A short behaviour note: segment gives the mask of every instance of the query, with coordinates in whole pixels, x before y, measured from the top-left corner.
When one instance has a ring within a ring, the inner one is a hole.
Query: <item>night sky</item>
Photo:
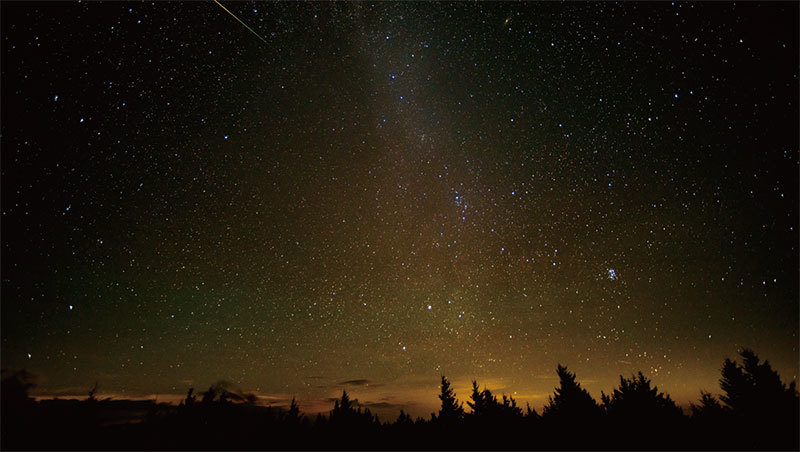
[[[436,408],[439,378],[447,375],[464,401],[471,379],[540,409],[557,384],[556,363],[566,364],[596,399],[639,369],[682,405],[699,399],[701,389],[717,393],[722,360],[750,346],[788,381],[798,377],[798,3],[222,3],[254,32],[211,1],[186,3],[2,2],[2,367],[37,373],[39,396],[85,396],[97,380],[101,396],[171,400],[222,379],[277,406],[296,396],[303,411],[329,410],[344,387],[362,404],[393,420],[400,408],[425,417]]]

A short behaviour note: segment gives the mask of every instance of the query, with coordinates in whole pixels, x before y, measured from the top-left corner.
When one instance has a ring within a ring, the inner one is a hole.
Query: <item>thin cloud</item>
[[[512,396],[516,399],[535,399],[533,400],[545,399],[553,394],[549,393],[527,393],[525,394],[513,394]]]
[[[257,399],[262,402],[274,406],[278,406],[289,405],[291,401],[291,397],[287,397],[283,395],[257,395]]]
[[[372,409],[399,409],[407,407],[410,404],[401,404],[386,402],[362,402],[364,403],[359,402],[358,405],[359,406]]]
[[[376,386],[373,381],[366,379],[356,379],[352,380],[349,380],[338,383],[340,385],[363,386]]]

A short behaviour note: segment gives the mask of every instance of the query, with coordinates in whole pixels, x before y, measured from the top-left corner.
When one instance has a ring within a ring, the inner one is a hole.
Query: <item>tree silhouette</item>
[[[345,389],[340,399],[335,400],[333,409],[330,413],[329,423],[344,429],[363,428],[369,427],[379,423],[378,417],[372,415],[368,407],[362,411],[361,405],[357,408],[353,407],[358,404],[358,400],[351,400]]]
[[[701,395],[700,404],[691,403],[690,407],[693,417],[697,419],[708,418],[720,418],[724,415],[726,410],[714,396],[708,392],[701,391]]]
[[[691,403],[690,406],[692,417],[691,417],[694,441],[697,449],[718,449],[722,448],[733,449],[742,446],[730,440],[731,436],[728,433],[730,426],[729,410],[720,403],[718,399],[708,392],[701,390],[701,398],[699,404]]]
[[[681,409],[674,402],[669,396],[659,392],[657,387],[651,385],[651,381],[640,372],[628,379],[620,376],[620,386],[615,389],[610,397],[603,393],[601,397],[604,409],[608,416],[608,424],[625,429],[626,434],[620,436],[618,443],[626,447],[634,447],[646,444],[651,440],[651,432],[652,426],[656,425],[667,431],[677,431],[680,424],[684,419]],[[658,447],[675,448],[679,446],[675,435],[670,435],[660,439]]]
[[[477,381],[473,380],[472,385],[471,401],[467,401],[468,406],[472,409],[471,415],[474,417],[478,417],[487,416],[490,411],[490,406],[493,396],[488,388],[484,389],[484,391],[480,391],[478,387]]]
[[[95,396],[98,390],[99,386],[99,382],[97,381],[96,381],[92,389],[89,391],[88,395],[87,402],[96,402],[97,400]]]
[[[445,376],[441,376],[441,391],[439,396],[438,396],[441,402],[441,407],[438,416],[438,421],[443,423],[450,424],[461,420],[464,415],[463,404],[459,403],[449,381],[447,380]]]
[[[753,411],[756,404],[755,383],[735,361],[725,358],[721,372],[720,387],[724,393],[720,398],[730,409],[739,414]]]
[[[518,433],[522,428],[523,417],[522,410],[518,407],[515,398],[503,395],[501,403],[488,387],[481,391],[478,386],[477,381],[473,380],[471,397],[467,404],[473,410],[464,418],[466,428],[471,429],[465,435],[471,439],[468,447],[481,449],[518,448],[514,442],[519,439]],[[479,431],[493,432],[492,436],[475,435]]]
[[[147,402],[96,400],[97,385],[86,400],[35,401],[27,395],[33,385],[30,373],[2,374],[2,429],[0,443],[3,449],[70,450],[118,449],[122,444],[134,450],[214,449],[257,450],[271,449],[286,450],[418,449],[523,450],[535,449],[570,450],[690,449],[699,450],[798,450],[798,397],[793,384],[784,384],[766,361],[762,363],[752,351],[743,351],[741,365],[729,359],[722,365],[721,398],[701,390],[701,400],[691,405],[692,418],[684,417],[674,401],[640,372],[627,378],[621,376],[619,386],[598,405],[566,367],[558,365],[559,384],[540,415],[528,405],[523,411],[512,396],[495,396],[489,388],[480,389],[477,381],[472,381],[472,394],[466,402],[472,411],[466,414],[449,381],[442,376],[439,399],[442,405],[430,422],[401,410],[395,422],[381,424],[368,407],[344,391],[334,402],[329,416],[318,414],[315,423],[304,417],[295,397],[287,409],[260,406],[255,398],[220,380],[198,396],[191,387],[177,409]],[[111,425],[107,420],[118,401],[147,415],[144,422]]]
[[[586,389],[582,388],[576,380],[576,375],[568,371],[566,367],[559,364],[556,369],[559,377],[559,387],[555,388],[554,395],[549,397],[548,403],[543,408],[541,423],[547,430],[549,434],[545,439],[544,447],[551,449],[589,449],[604,448],[599,446],[600,432],[603,411]],[[581,429],[582,435],[574,435],[575,429]]]
[[[516,405],[516,400],[512,397],[502,394],[502,403],[498,401],[497,397],[486,387],[482,392],[478,388],[477,382],[473,381],[471,400],[466,402],[472,409],[471,417],[489,419],[493,421],[509,420],[523,417],[521,408]]]
[[[538,420],[540,417],[536,410],[532,408],[528,402],[526,402],[526,405],[525,418],[531,420]]]
[[[681,417],[682,413],[680,409],[669,396],[659,392],[656,386],[651,387],[651,381],[640,372],[629,379],[620,376],[620,387],[614,390],[611,397],[602,394],[603,407],[612,418],[618,418],[624,422],[638,422],[646,419],[648,422],[658,420],[663,422],[677,419]]]
[[[182,405],[187,408],[190,408],[194,406],[197,397],[193,394],[194,388],[192,387],[188,390],[186,398],[182,401]]]
[[[757,355],[751,349],[744,349],[739,353],[743,361],[741,366],[734,361],[726,358],[721,371],[720,387],[724,393],[719,397],[729,409],[734,420],[735,428],[739,431],[752,433],[746,440],[745,445],[750,447],[785,448],[798,449],[800,434],[800,406],[794,380],[788,386],[782,382],[778,373],[772,369],[768,361],[761,363]],[[759,440],[757,435],[761,436],[766,442]]]
[[[541,424],[541,416],[537,413],[535,409],[531,407],[529,403],[526,402],[526,409],[524,413],[522,426],[530,431],[531,429],[535,430],[539,428]]]
[[[201,402],[205,406],[209,405],[214,402],[218,394],[217,393],[217,388],[213,385],[209,387],[209,389],[203,395]]]
[[[523,413],[521,407],[518,407],[515,399],[511,396],[506,396],[504,393],[502,396],[503,404],[498,406],[500,415],[504,420],[516,419],[520,419],[523,417]]]
[[[296,401],[296,397],[293,397],[288,411],[286,413],[286,419],[291,423],[298,423],[301,421],[302,415],[300,412],[299,407]]]
[[[398,417],[395,423],[396,425],[401,426],[406,426],[413,425],[413,421],[411,417],[401,409]]]
[[[550,396],[548,404],[544,406],[542,417],[556,420],[565,419],[580,420],[591,420],[601,415],[601,409],[585,388],[582,388],[580,384],[576,380],[576,375],[568,371],[566,367],[559,364],[557,367],[557,372],[560,382],[560,386],[555,389],[555,396]]]
[[[752,350],[745,349],[740,352],[744,364],[740,367],[736,362],[726,358],[723,365],[720,386],[724,393],[720,398],[737,415],[753,415],[785,405],[791,405],[793,399],[798,398],[794,380],[787,386],[781,380],[777,372],[772,369],[768,361],[761,363],[758,357]]]
[[[343,392],[340,400],[339,407],[342,411],[348,411],[352,410],[352,403],[345,389]]]

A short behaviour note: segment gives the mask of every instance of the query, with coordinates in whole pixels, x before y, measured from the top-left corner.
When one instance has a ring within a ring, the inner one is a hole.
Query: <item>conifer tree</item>
[[[602,395],[603,405],[607,413],[613,418],[617,418],[622,421],[635,423],[658,420],[662,422],[670,420],[676,420],[682,416],[681,410],[669,396],[658,392],[657,386],[651,386],[651,380],[645,377],[641,371],[629,379],[620,376],[620,386],[614,390],[611,396]]]
[[[441,391],[439,396],[438,396],[441,401],[441,408],[438,415],[438,419],[440,422],[449,423],[455,422],[463,418],[464,414],[463,405],[459,403],[449,381],[447,380],[445,376],[441,376]]]
[[[405,426],[414,424],[413,423],[413,421],[410,416],[401,409],[400,414],[397,419],[396,422],[397,425],[403,425]]]
[[[577,418],[582,419],[596,417],[600,415],[601,411],[595,400],[591,396],[576,380],[576,375],[568,371],[566,367],[559,364],[556,369],[560,380],[560,386],[555,389],[555,397],[551,396],[548,403],[543,410],[543,417],[552,419],[557,418]]]
[[[712,418],[718,419],[724,415],[725,409],[715,397],[711,394],[709,392],[701,391],[701,398],[699,406],[691,402],[690,406],[693,418],[699,419]]]
[[[473,379],[473,383],[471,398],[472,401],[467,401],[468,406],[472,409],[472,416],[486,416],[492,411],[491,409],[493,404],[497,404],[496,398],[487,387],[483,391],[479,391],[477,382]]]
[[[286,414],[286,417],[290,422],[295,423],[300,422],[301,416],[297,402],[295,397],[293,397],[289,409]]]

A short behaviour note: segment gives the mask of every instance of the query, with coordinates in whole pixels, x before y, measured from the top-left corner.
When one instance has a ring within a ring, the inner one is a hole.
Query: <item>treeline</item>
[[[474,382],[468,399],[460,402],[446,377],[441,377],[440,409],[428,419],[413,419],[403,411],[394,422],[384,422],[343,392],[327,415],[305,416],[294,399],[288,409],[257,406],[255,396],[238,393],[218,384],[198,396],[192,389],[178,407],[150,404],[143,423],[110,423],[102,413],[115,401],[96,399],[92,390],[88,399],[70,405],[38,404],[27,396],[31,383],[28,375],[19,372],[2,379],[2,449],[69,449],[190,450],[277,449],[325,450],[336,449],[402,450],[417,449],[526,450],[602,449],[671,450],[799,450],[800,406],[795,383],[783,384],[778,373],[749,350],[740,352],[742,363],[726,359],[721,371],[719,399],[704,391],[688,413],[684,413],[669,396],[659,391],[641,372],[628,378],[620,376],[619,387],[595,400],[566,367],[558,366],[559,385],[540,413],[529,407],[520,407],[512,396],[496,395]]]

